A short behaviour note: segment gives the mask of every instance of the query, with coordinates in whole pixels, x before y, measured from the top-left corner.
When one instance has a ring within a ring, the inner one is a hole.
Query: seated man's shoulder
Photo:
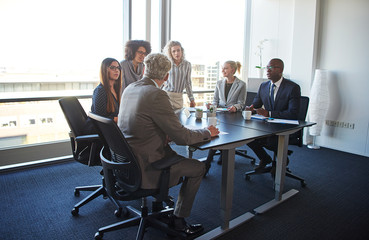
[[[298,86],[299,86],[297,83],[289,79],[284,78],[283,81],[284,81],[289,84],[291,85]]]

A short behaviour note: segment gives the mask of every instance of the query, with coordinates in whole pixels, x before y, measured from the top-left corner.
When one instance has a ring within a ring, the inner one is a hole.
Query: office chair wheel
[[[301,187],[304,187],[302,188],[306,187],[306,185],[305,181],[301,181]]]
[[[94,239],[97,240],[102,240],[103,238],[103,233],[97,232],[95,235]]]
[[[75,189],[74,192],[74,196],[79,197],[80,195],[80,191],[77,189]]]
[[[245,175],[245,180],[248,181],[250,180],[250,176],[249,175]]]
[[[78,208],[73,208],[71,212],[72,215],[74,216],[78,216],[79,210]]]

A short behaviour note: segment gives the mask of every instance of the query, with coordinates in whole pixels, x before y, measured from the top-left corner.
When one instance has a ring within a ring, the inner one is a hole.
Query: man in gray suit
[[[176,162],[170,169],[170,186],[175,186],[183,175],[186,178],[182,184],[174,211],[173,222],[175,229],[186,233],[190,235],[198,232],[203,229],[200,224],[192,225],[187,224],[184,218],[189,216],[192,208],[193,202],[201,182],[205,169],[204,163],[194,159],[189,159],[179,155],[171,149],[168,143],[169,139],[180,145],[189,145],[204,141],[208,141],[213,137],[219,135],[219,130],[212,126],[204,129],[192,130],[185,128],[180,122],[172,107],[167,93],[160,88],[168,78],[168,73],[171,67],[171,63],[165,55],[158,53],[148,55],[144,61],[145,67],[144,78],[129,85],[125,90],[122,96],[118,119],[118,125],[124,135],[129,143],[139,162],[142,172],[142,183],[141,187],[145,189],[152,189],[158,187],[160,172],[151,166],[152,163],[161,159],[166,158]]]

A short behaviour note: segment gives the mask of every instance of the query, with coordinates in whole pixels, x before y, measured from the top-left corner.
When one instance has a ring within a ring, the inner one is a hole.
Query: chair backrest
[[[309,97],[303,96],[301,96],[300,101],[300,109],[298,117],[298,121],[299,120],[305,121],[307,114],[309,103]]]
[[[94,114],[90,112],[88,115],[92,120],[99,133],[100,137],[104,144],[104,150],[103,148],[100,155],[103,166],[105,180],[108,193],[112,196],[115,195],[115,182],[118,182],[119,187],[123,189],[126,192],[133,192],[139,189],[141,185],[141,170],[138,162],[126,139],[116,124],[112,119],[107,118]],[[119,170],[114,170],[112,175],[112,166],[116,165],[117,169],[119,166]]]
[[[101,165],[99,157],[99,153],[102,145],[98,138],[97,134],[89,133],[89,135],[85,134],[87,129],[91,131],[88,127],[88,118],[84,110],[79,101],[76,97],[66,97],[58,100],[67,122],[71,130],[70,135],[71,146],[74,159],[79,162],[90,166]],[[78,136],[84,138],[84,140],[78,141]]]
[[[307,114],[309,103],[309,97],[303,96],[301,96],[300,101],[300,109],[298,115],[298,120],[305,121]],[[304,146],[303,145],[303,130],[301,130],[289,136],[289,144],[292,145],[296,145],[300,147]]]
[[[59,98],[59,103],[67,121],[72,133],[75,137],[83,135],[83,132],[86,125],[87,117],[86,113],[81,105],[79,101],[76,97],[68,97],[60,99]]]
[[[256,92],[247,92],[245,104],[245,106],[250,106],[253,102],[254,99],[257,94]]]

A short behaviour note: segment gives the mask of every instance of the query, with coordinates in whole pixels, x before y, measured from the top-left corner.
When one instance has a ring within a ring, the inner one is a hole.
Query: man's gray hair
[[[153,79],[157,79],[162,80],[170,70],[171,68],[171,62],[168,58],[168,57],[163,54],[159,53],[153,53],[148,55],[147,55],[144,60],[145,67],[144,76]]]

